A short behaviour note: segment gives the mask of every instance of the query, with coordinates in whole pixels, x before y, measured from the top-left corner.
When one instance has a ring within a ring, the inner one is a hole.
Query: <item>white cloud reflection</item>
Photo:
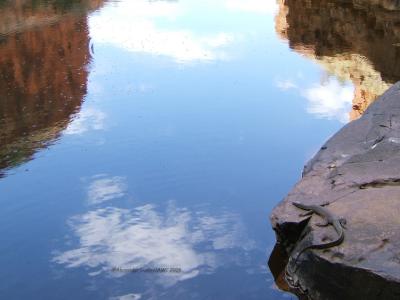
[[[315,115],[319,118],[332,119],[336,119],[343,123],[349,122],[349,112],[351,109],[352,100],[354,96],[353,86],[341,84],[336,80],[330,77],[326,82],[321,85],[315,86],[307,89],[303,92],[303,96],[308,100],[308,112]]]
[[[138,300],[142,298],[140,294],[129,293],[131,294],[122,295],[124,296],[111,297],[110,300]]]
[[[297,91],[301,96],[307,99],[307,112],[319,118],[332,120],[334,119],[344,123],[349,122],[349,113],[351,110],[352,101],[354,97],[354,87],[349,83],[342,83],[333,77],[329,77],[321,83],[315,84],[311,87],[303,89],[301,85],[289,79],[276,81],[276,85],[279,89],[284,91],[293,90]]]
[[[88,188],[88,196],[87,194],[89,204],[98,204],[109,200],[116,199],[122,197],[126,194],[127,186],[125,177],[113,176],[115,177],[105,177],[105,175],[99,175],[94,177]]]
[[[64,132],[65,134],[72,135],[80,135],[88,131],[95,130],[100,130],[104,129],[104,124],[106,117],[105,113],[95,108],[91,107],[88,107],[83,109],[77,114]]]
[[[227,8],[231,9],[232,10],[242,11],[260,14],[272,14],[276,12],[278,8],[277,2],[273,0],[227,0],[226,3]]]
[[[169,57],[179,62],[202,61],[208,61],[227,58],[226,54],[223,50],[224,46],[230,44],[233,40],[233,36],[227,33],[221,32],[213,34],[197,34],[191,30],[181,29],[173,29],[173,26],[157,25],[158,21],[167,22],[172,25],[175,19],[180,15],[184,13],[183,7],[179,2],[171,1],[159,1],[133,0],[114,3],[91,17],[89,21],[90,31],[90,35],[93,41],[97,43],[102,43],[111,44],[128,51]]]
[[[234,248],[252,249],[253,243],[245,235],[243,226],[236,214],[226,213],[216,216],[212,216],[199,212],[194,213],[187,209],[179,209],[170,205],[164,215],[156,211],[154,205],[143,205],[132,210],[113,207],[101,208],[70,219],[69,223],[74,233],[79,239],[79,245],[74,249],[68,250],[56,256],[54,261],[69,268],[78,267],[88,267],[94,269],[89,273],[93,276],[109,271],[115,267],[129,268],[136,267],[166,266],[182,268],[182,273],[169,273],[158,276],[158,282],[164,285],[172,285],[179,281],[194,277],[203,272],[211,272],[220,265],[218,251]],[[112,272],[113,276],[122,276],[123,274]]]
[[[286,80],[277,80],[276,83],[277,87],[282,90],[285,91],[291,89],[295,89],[299,87],[292,81],[288,79]]]

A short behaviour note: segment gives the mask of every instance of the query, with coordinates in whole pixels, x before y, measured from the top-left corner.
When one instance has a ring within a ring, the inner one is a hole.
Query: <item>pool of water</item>
[[[78,1],[0,1],[0,293],[4,299],[205,299],[286,299],[292,297],[277,288],[266,263],[276,241],[268,219],[271,210],[288,192],[300,177],[303,165],[319,148],[321,144],[348,121],[355,89],[350,79],[337,76],[316,60],[310,58],[288,42],[281,24],[282,4],[266,0],[161,1],[127,0],[114,1],[84,0]]]

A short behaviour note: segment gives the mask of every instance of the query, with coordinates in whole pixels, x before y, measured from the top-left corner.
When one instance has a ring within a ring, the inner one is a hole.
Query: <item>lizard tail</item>
[[[336,246],[342,242],[344,238],[343,234],[341,234],[338,239],[329,243],[312,245],[305,247],[298,252],[294,261],[293,264],[296,266],[299,258],[304,252],[310,249],[321,249],[330,248]],[[289,260],[288,264],[291,263],[292,257],[290,257]],[[296,272],[298,268],[295,268],[294,272]]]

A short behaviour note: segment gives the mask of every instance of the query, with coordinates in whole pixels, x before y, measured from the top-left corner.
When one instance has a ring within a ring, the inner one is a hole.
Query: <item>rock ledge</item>
[[[302,203],[319,205],[329,203],[327,207],[334,215],[345,218],[347,222],[344,241],[341,245],[325,250],[307,250],[296,262],[296,280],[302,290],[306,290],[307,296],[312,299],[400,299],[400,83],[397,83],[368,108],[361,118],[346,125],[326,143],[311,161],[305,166],[302,178],[284,200],[273,210],[270,219],[277,236],[277,241],[285,250],[288,255],[300,244],[306,240],[316,245],[329,237],[333,239],[336,235],[332,226],[319,228],[315,224],[321,221],[317,215],[309,218],[299,216],[302,211],[292,205],[294,201]]]

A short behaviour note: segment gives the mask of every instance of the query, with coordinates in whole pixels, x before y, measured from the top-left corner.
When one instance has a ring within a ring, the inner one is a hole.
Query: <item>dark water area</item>
[[[396,9],[381,6],[362,8],[336,2],[338,14],[332,14],[330,1],[270,1],[264,0],[169,1],[122,0],[118,1],[20,1],[0,1],[0,298],[9,299],[295,299],[292,295],[278,289],[267,262],[276,240],[267,216],[301,176],[302,167],[328,138],[351,119],[357,118],[369,103],[394,82],[399,74],[397,64],[386,65],[380,58],[380,49],[396,59],[399,54]],[[352,19],[359,24],[357,34],[344,40],[351,32]]]

